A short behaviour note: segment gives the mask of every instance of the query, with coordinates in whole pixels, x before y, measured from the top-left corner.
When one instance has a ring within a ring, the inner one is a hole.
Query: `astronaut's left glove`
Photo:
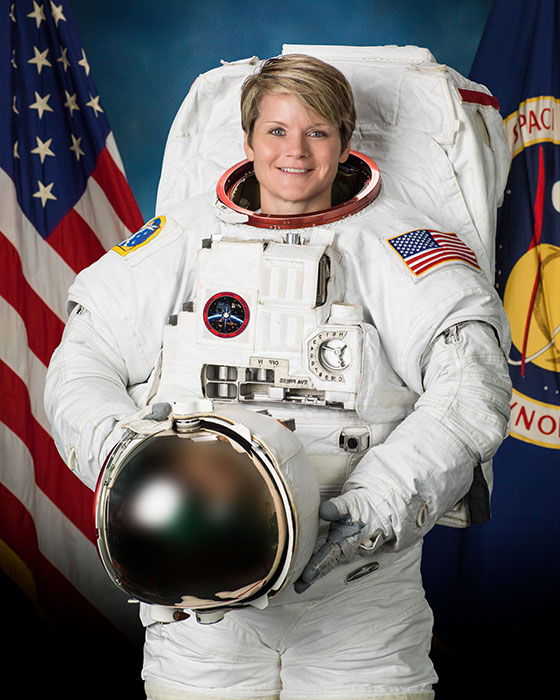
[[[372,554],[381,544],[383,540],[381,529],[369,534],[364,522],[360,519],[354,520],[350,514],[347,502],[344,495],[328,500],[321,504],[319,514],[322,519],[330,523],[327,539],[318,551],[314,553],[298,580],[294,583],[294,588],[297,593],[304,593],[315,581],[328,573],[337,566],[348,563],[358,557]]]

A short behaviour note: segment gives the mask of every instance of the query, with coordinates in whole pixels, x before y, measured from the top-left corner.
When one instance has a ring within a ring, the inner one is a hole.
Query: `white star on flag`
[[[27,13],[27,17],[35,19],[36,23],[36,27],[39,28],[42,21],[46,21],[46,18],[43,4],[39,5],[35,0],[33,0],[34,11],[28,14]]]
[[[61,62],[64,68],[65,73],[66,73],[68,68],[70,65],[70,63],[67,57],[67,51],[68,51],[67,47],[64,47],[60,46],[61,54],[61,55],[57,60],[57,62]]]
[[[50,144],[52,143],[52,138],[44,142],[38,137],[36,137],[37,147],[29,151],[33,154],[37,154],[40,158],[42,164],[47,156],[55,156],[55,155],[50,148]]]
[[[98,94],[95,98],[90,94],[90,101],[86,103],[86,107],[87,106],[91,107],[94,111],[96,118],[98,115],[98,113],[103,113],[103,109],[100,107],[99,102],[100,98]]]
[[[28,64],[29,63],[35,64],[39,75],[40,74],[44,66],[52,67],[52,64],[47,60],[46,56],[48,52],[48,48],[41,53],[36,46],[33,47],[34,53],[34,58],[28,60]]]
[[[35,90],[35,97],[36,101],[30,105],[30,109],[37,109],[40,119],[42,118],[45,111],[53,112],[54,110],[48,105],[48,101],[52,95],[48,94],[42,98]]]
[[[77,138],[71,133],[71,137],[73,144],[69,150],[73,151],[76,157],[76,160],[79,161],[81,155],[85,155],[85,152],[81,148],[80,144],[82,137]]]
[[[51,9],[51,13],[55,22],[57,29],[59,21],[66,21],[66,17],[64,16],[63,9],[63,5],[56,6],[52,0],[50,2]]]
[[[42,182],[38,180],[38,185],[39,189],[32,196],[41,199],[41,203],[44,209],[46,204],[47,200],[56,200],[57,198],[51,192],[54,182],[49,183],[46,187]]]
[[[66,101],[63,105],[68,108],[71,117],[73,114],[74,110],[80,111],[80,107],[76,104],[77,94],[70,95],[65,89]]]
[[[90,71],[89,63],[88,62],[84,51],[82,47],[82,59],[78,61],[79,65],[83,66],[84,69],[86,73],[86,76],[88,76]]]

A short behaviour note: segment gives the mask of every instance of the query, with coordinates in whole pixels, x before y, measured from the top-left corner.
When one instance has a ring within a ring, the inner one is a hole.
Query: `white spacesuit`
[[[218,172],[237,159],[230,149],[241,149],[237,101],[240,81],[256,68],[257,58],[222,67],[196,81],[171,130],[158,199],[159,216],[78,276],[69,293],[69,319],[62,343],[53,356],[47,377],[46,406],[58,450],[77,475],[93,489],[106,457],[133,435],[150,435],[173,423],[150,420],[151,407],[171,404],[172,415],[251,411],[277,418],[279,435],[291,424],[312,465],[322,501],[361,527],[322,556],[326,527],[321,528],[314,557],[303,571],[302,554],[317,534],[301,501],[292,503],[294,524],[301,520],[299,551],[283,583],[246,607],[232,606],[218,623],[206,625],[173,609],[141,603],[141,618],[146,627],[144,675],[150,700],[217,698],[380,698],[428,700],[436,677],[428,656],[432,619],[422,588],[420,564],[422,538],[437,521],[459,526],[489,518],[490,459],[506,434],[511,386],[505,359],[510,341],[507,319],[492,285],[492,238],[497,205],[509,166],[500,119],[485,106],[489,96],[415,47],[304,47],[341,67],[353,84],[358,110],[357,147],[380,157],[382,178],[368,157],[354,153],[340,172],[341,193],[327,212],[285,218],[264,216],[255,211],[250,170],[245,163],[230,169],[213,191]],[[297,472],[289,477],[297,489]]]

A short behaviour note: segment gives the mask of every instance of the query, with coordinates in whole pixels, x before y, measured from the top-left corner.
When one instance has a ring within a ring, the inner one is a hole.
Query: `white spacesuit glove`
[[[353,518],[349,511],[347,500],[344,495],[328,500],[321,504],[319,514],[323,520],[330,522],[327,538],[324,544],[312,556],[298,580],[294,583],[294,588],[297,593],[304,593],[314,582],[328,573],[337,566],[348,563],[360,556],[366,556],[371,554],[381,545],[383,538],[382,530],[375,530],[372,534],[368,534],[368,529],[362,520]]]
[[[130,430],[140,435],[151,435],[171,427],[172,421],[171,414],[172,408],[170,404],[166,402],[160,402],[146,407],[130,418],[123,420],[120,424],[121,428]]]
[[[146,406],[135,413],[119,421],[114,427],[105,440],[102,454],[104,463],[108,457],[120,443],[124,437],[132,433],[143,436],[150,436],[172,427],[172,408],[170,403],[162,402]]]

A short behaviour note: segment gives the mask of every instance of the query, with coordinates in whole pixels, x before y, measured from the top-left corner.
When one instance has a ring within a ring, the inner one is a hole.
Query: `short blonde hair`
[[[300,54],[288,54],[265,60],[258,72],[250,76],[244,81],[241,91],[241,125],[250,145],[255,121],[259,115],[260,100],[267,93],[287,93],[294,96],[328,122],[336,126],[339,130],[341,142],[341,152],[345,149],[355,128],[356,114],[352,89],[344,75],[333,66],[311,56]]]

